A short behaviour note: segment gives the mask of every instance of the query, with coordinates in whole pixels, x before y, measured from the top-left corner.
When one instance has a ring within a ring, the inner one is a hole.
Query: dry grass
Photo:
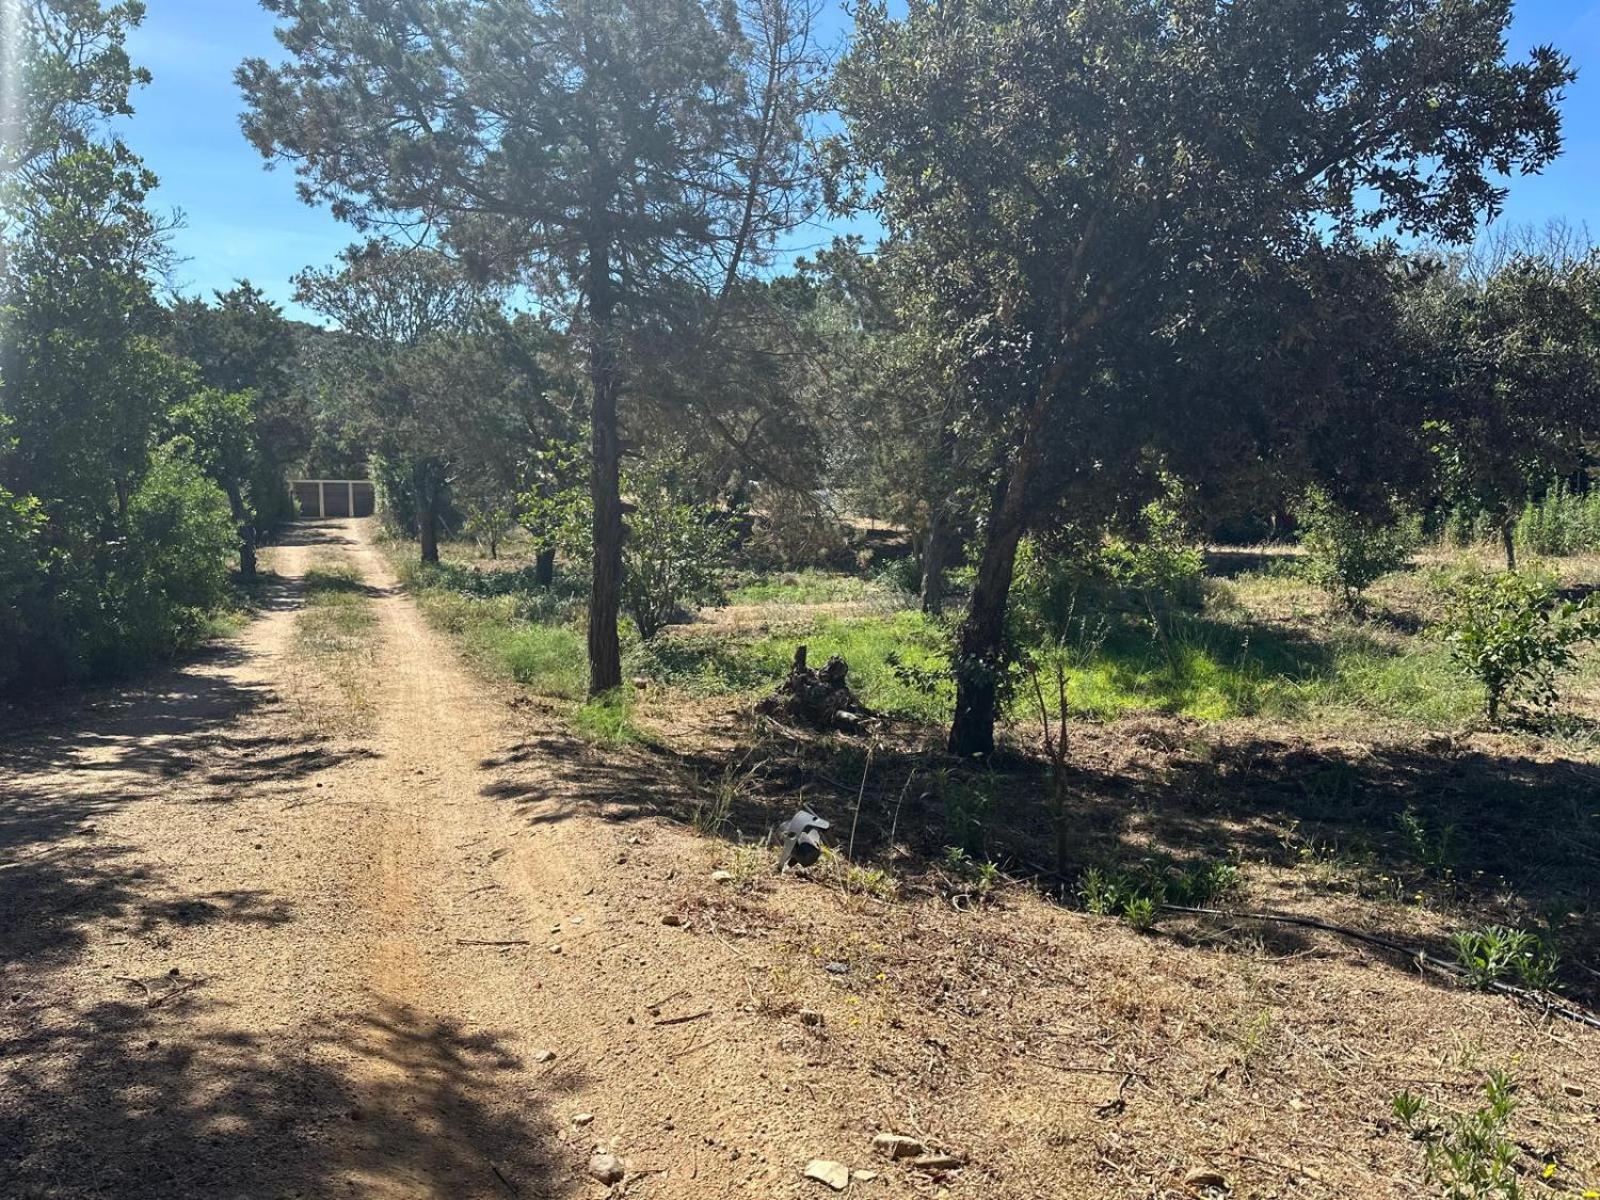
[[[369,590],[352,566],[341,564],[310,566],[303,579],[304,608],[294,617],[291,672],[299,676],[291,693],[308,723],[346,736],[368,731],[377,710],[372,694],[376,681],[377,624]]]

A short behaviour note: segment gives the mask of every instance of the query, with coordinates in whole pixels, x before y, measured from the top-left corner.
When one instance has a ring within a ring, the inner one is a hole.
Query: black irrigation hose
[[[1356,930],[1311,918],[1279,914],[1230,911],[1162,904],[1161,911],[1195,916],[1282,924],[1314,929],[1368,944],[1406,957],[1459,979],[1465,974],[1459,965],[1433,956],[1424,951]],[[1600,1030],[1600,1017],[1581,1009],[1557,1003],[1547,995],[1497,981],[1488,981],[1487,989],[1567,1020]]]

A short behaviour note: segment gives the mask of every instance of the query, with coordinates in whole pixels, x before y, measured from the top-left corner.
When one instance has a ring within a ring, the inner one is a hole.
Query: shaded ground
[[[560,708],[476,679],[419,616],[355,524],[329,523],[276,553],[281,590],[239,643],[139,686],[97,693],[78,711],[40,712],[0,747],[0,1195],[36,1197],[602,1196],[583,1168],[597,1145],[625,1158],[627,1197],[826,1196],[801,1170],[816,1157],[855,1167],[852,1194],[1016,1199],[1217,1196],[1326,1198],[1426,1196],[1418,1148],[1391,1125],[1389,1101],[1403,1087],[1469,1109],[1488,1069],[1507,1067],[1521,1085],[1514,1133],[1530,1186],[1575,1196],[1600,1181],[1600,1038],[1489,997],[1443,987],[1389,957],[1315,933],[1189,922],[1146,937],[1008,884],[977,905],[936,864],[953,796],[995,854],[1021,860],[1040,840],[1040,776],[1020,761],[990,775],[951,769],[912,731],[834,740],[757,727],[744,709],[648,688],[638,710],[659,745],[597,748],[573,734]],[[1459,915],[1530,909],[1560,897],[1575,946],[1594,927],[1589,776],[1526,747],[1283,742],[1269,727],[1148,718],[1081,732],[1072,805],[1084,862],[1175,847],[1238,853],[1247,875],[1241,902],[1300,908],[1436,941]],[[741,845],[808,800],[848,830],[860,795],[857,855],[903,878],[867,895],[840,865],[775,881],[764,851]],[[342,561],[358,567],[375,620],[371,655],[308,662],[294,638],[308,568]],[[1470,826],[1455,858],[1412,862],[1394,815],[1414,808],[1426,832],[1461,807],[1457,787],[1568,824],[1546,847],[1517,840],[1518,822]],[[907,1134],[962,1164],[918,1169],[873,1155],[880,1132]],[[1428,891],[1424,906],[1376,893],[1383,874]],[[729,836],[696,838],[684,822],[697,815]],[[351,725],[332,716],[358,700],[367,716]]]

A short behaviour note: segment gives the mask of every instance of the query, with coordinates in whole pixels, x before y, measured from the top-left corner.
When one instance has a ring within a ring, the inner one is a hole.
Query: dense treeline
[[[303,426],[296,404],[297,330],[248,283],[207,302],[187,298],[164,304],[157,287],[168,264],[167,227],[146,201],[157,181],[109,124],[131,110],[132,93],[148,76],[128,62],[124,35],[142,16],[141,5],[32,0],[22,6],[19,44],[7,47],[21,104],[7,113],[0,184],[0,596],[0,689],[110,674],[192,646],[231,599],[230,566],[251,577],[257,531],[288,516],[283,467]]]
[[[952,750],[985,753],[1025,636],[1012,598],[1040,585],[1041,562],[1086,569],[1118,545],[1125,574],[1189,534],[1349,536],[1400,554],[1419,518],[1439,533],[1498,539],[1507,556],[1582,541],[1600,421],[1600,253],[1569,232],[1460,253],[1501,210],[1506,175],[1538,171],[1559,153],[1568,61],[1551,47],[1507,57],[1508,0],[1216,3],[998,0],[863,6],[837,62],[818,46],[807,0],[605,0],[600,4],[271,0],[286,57],[240,67],[244,134],[363,236],[337,262],[297,276],[297,298],[339,331],[294,326],[247,284],[208,303],[157,301],[163,231],[144,201],[153,180],[105,126],[141,79],[120,48],[139,7],[33,0],[34,30],[77,28],[79,38],[36,37],[26,129],[8,130],[3,474],[7,680],[99,672],[191,642],[225,594],[229,558],[248,579],[260,533],[287,515],[282,479],[293,464],[371,470],[390,518],[435,562],[442,530],[466,530],[493,552],[518,527],[538,545],[533,587],[566,572],[587,587],[588,689],[598,696],[622,680],[621,614],[647,639],[682,606],[714,597],[728,554],[785,567],[840,554],[845,509],[904,525],[916,549],[906,579],[931,615],[951,614],[957,694]],[[843,241],[779,270],[778,247],[821,209],[873,211],[886,232],[878,247]]]

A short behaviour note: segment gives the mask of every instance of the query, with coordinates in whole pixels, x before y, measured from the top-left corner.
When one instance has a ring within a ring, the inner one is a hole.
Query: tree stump
[[[857,729],[873,714],[848,687],[848,666],[842,658],[833,655],[819,671],[807,665],[808,647],[802,645],[797,647],[789,674],[773,693],[758,705],[758,712],[819,729]]]

